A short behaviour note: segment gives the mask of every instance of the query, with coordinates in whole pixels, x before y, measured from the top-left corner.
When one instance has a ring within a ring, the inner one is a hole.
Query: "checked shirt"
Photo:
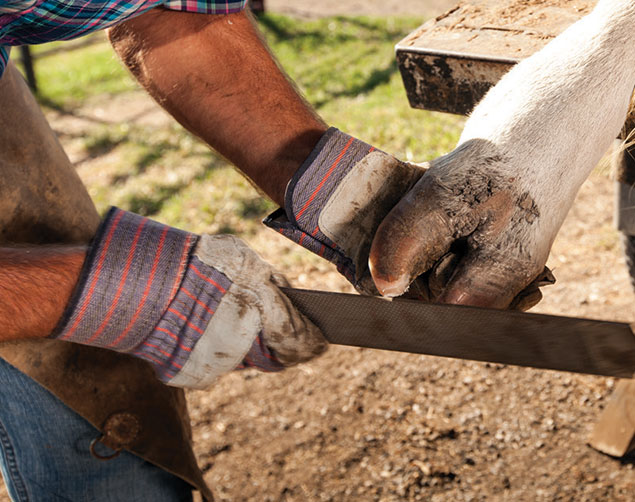
[[[227,14],[241,11],[245,6],[247,0],[101,0],[0,0],[0,77],[8,61],[10,46],[37,44],[59,40],[66,40],[82,36],[112,26],[155,7],[160,7],[180,11],[207,14]]]

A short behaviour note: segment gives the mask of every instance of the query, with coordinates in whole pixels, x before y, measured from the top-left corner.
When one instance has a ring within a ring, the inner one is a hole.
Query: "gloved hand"
[[[368,257],[372,240],[378,225],[400,199],[421,177],[426,170],[422,167],[400,161],[381,151],[334,128],[330,128],[323,136],[311,154],[289,182],[285,197],[285,208],[278,210],[265,219],[264,223],[306,248],[334,263],[339,271],[363,294],[378,295],[368,267]]]
[[[268,371],[277,371],[319,355],[326,350],[327,344],[317,327],[295,309],[288,298],[279,290],[278,285],[286,285],[284,278],[239,239],[229,235],[204,235],[199,237],[113,207],[104,219],[88,253],[78,285],[54,336],[60,339],[124,352],[144,359],[153,364],[160,379],[169,385],[191,388],[205,388],[219,375],[235,368],[254,367]]]
[[[280,209],[265,219],[265,224],[337,265],[338,269],[362,294],[396,296],[406,293],[410,297],[426,301],[437,301],[451,277],[460,257],[447,245],[441,233],[449,230],[448,221],[442,217],[434,199],[416,198],[416,203],[422,206],[415,211],[398,212],[394,207],[403,207],[419,186],[429,183],[425,165],[405,163],[331,127],[324,135],[310,156],[291,180],[286,192],[285,209]],[[526,309],[538,302],[541,296],[538,287],[553,282],[553,276],[546,268],[540,276],[536,273],[526,283],[530,285],[518,294],[511,308]],[[439,249],[432,259],[417,254],[416,244],[422,240]],[[408,271],[397,276],[392,273],[399,265]],[[375,238],[378,227],[382,229],[382,238]],[[389,224],[381,224],[390,212]],[[419,220],[425,217],[427,223],[419,226]],[[401,260],[405,253],[412,251],[405,260]],[[374,238],[373,255],[370,249]]]

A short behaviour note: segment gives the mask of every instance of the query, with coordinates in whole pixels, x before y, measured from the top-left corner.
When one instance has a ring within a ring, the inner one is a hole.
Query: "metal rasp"
[[[388,300],[380,298],[350,294],[282,288],[294,305],[320,328],[329,342],[335,344],[405,352],[556,370],[625,378],[632,378],[635,371],[635,334],[629,325],[624,323],[453,305],[428,304],[413,300],[401,299]]]

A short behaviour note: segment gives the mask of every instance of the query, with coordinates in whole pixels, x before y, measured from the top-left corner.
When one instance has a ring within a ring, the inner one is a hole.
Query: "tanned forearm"
[[[277,203],[283,206],[284,192],[288,181],[316,144],[326,127],[299,95],[271,56],[246,13],[223,16],[209,16],[155,9],[111,29],[110,36],[114,47],[134,74],[155,99],[182,124],[231,161]],[[0,341],[49,336],[59,321],[74,289],[85,257],[86,247],[0,247],[0,290],[3,300],[0,304]]]
[[[184,126],[232,162],[278,204],[283,205],[284,193],[288,181],[308,156],[327,127],[299,95],[272,57],[247,13],[213,16],[177,12],[156,8],[138,17],[110,29],[109,37],[116,51],[138,80],[157,101]]]
[[[0,303],[0,342],[25,338],[48,337],[62,316],[79,276],[87,249],[80,246],[53,246],[51,247],[18,247],[14,248],[0,247],[0,295],[3,299]]]

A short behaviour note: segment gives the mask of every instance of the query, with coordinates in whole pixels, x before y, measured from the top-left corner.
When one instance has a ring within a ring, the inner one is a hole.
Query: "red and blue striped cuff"
[[[113,207],[109,210],[100,227],[88,252],[77,287],[61,323],[57,338],[74,342],[104,347],[123,352],[133,351],[155,326],[174,298],[181,284],[191,251],[197,240],[197,236]]]
[[[242,362],[235,368],[238,370],[251,368],[255,368],[267,372],[276,372],[281,371],[285,368],[279,361],[271,349],[268,348],[264,341],[263,334],[261,331],[254,341],[249,351],[245,356]]]
[[[321,231],[318,221],[322,211],[338,185],[352,168],[376,148],[341,132],[335,128],[329,128],[289,183],[285,197],[285,209],[279,209],[267,217],[262,223],[302,246],[335,264],[339,272],[347,278],[353,285],[357,285],[356,269],[351,257],[347,256],[341,248]]]
[[[157,324],[147,338],[133,350],[133,354],[149,361],[155,365],[160,379],[167,383],[182,369],[199,339],[204,335],[207,326],[227,290],[231,285],[231,281],[222,273],[200,261],[197,257],[192,256],[186,268],[181,285]]]
[[[116,208],[111,208],[104,219],[88,252],[78,284],[54,337],[71,342],[100,347],[131,354],[144,359],[153,364],[160,379],[167,383],[181,370],[196,344],[203,335],[215,311],[232,282],[225,275],[191,254],[199,236],[182,231]],[[255,351],[243,365],[257,367],[266,371],[277,371],[275,358],[257,338],[250,352]],[[263,367],[250,362],[263,360]]]

